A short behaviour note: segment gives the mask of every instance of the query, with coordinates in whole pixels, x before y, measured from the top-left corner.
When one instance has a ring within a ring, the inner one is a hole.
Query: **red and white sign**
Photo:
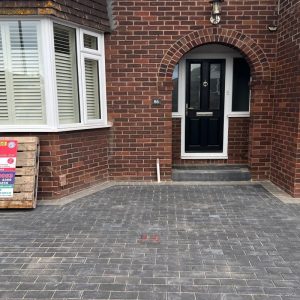
[[[17,153],[17,141],[15,140],[0,140],[0,157],[16,157]]]
[[[15,180],[16,166],[17,148],[18,144],[16,140],[0,140],[0,198],[8,198],[13,197],[13,191]]]
[[[16,165],[16,158],[9,157],[8,159],[8,157],[2,158],[4,157],[0,157],[0,172],[5,171],[12,171],[13,168],[15,171]]]

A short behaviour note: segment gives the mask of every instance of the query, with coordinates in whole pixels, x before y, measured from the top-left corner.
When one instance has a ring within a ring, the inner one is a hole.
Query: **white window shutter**
[[[45,123],[45,111],[43,85],[41,74],[41,66],[38,25],[37,23],[29,22],[23,22],[19,21],[9,23],[8,28],[9,40],[10,42],[8,47],[10,50],[9,64],[11,72],[9,82],[6,83],[11,90],[13,111],[13,117],[15,120],[15,124],[41,124]]]
[[[56,76],[59,119],[61,124],[80,123],[79,105],[78,83],[76,51],[76,33],[74,29],[55,24],[54,29],[55,56]]]
[[[5,70],[5,66],[4,61],[2,36],[1,29],[1,25],[0,27],[0,124],[3,123],[7,123],[9,119],[8,101],[7,96],[6,85]]]
[[[86,103],[87,119],[90,120],[100,119],[101,117],[100,102],[99,79],[98,75],[99,73],[99,64],[97,60],[93,60],[91,59],[85,58],[84,65],[85,63],[85,81],[86,99]]]

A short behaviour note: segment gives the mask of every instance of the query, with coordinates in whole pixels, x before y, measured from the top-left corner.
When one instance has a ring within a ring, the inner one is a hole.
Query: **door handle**
[[[188,107],[186,104],[186,108],[185,113],[187,117],[188,115],[188,111],[193,110],[195,109],[192,107]]]
[[[203,116],[213,116],[213,112],[196,112],[196,116],[200,116],[198,117]]]

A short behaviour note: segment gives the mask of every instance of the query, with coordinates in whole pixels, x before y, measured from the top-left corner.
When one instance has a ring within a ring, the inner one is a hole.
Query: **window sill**
[[[225,153],[183,153],[185,154],[181,154],[181,159],[185,160],[185,159],[189,160],[190,159],[195,159],[199,160],[204,159],[219,159],[221,160],[228,159],[228,155]]]
[[[85,130],[94,129],[109,128],[113,126],[114,125],[110,122],[106,123],[108,124],[102,125],[104,124],[90,125],[85,125],[75,126],[60,128],[54,128],[47,126],[26,126],[21,127],[13,126],[0,126],[0,132],[6,133],[15,132],[39,132],[43,133],[52,132],[61,132],[74,131]]]

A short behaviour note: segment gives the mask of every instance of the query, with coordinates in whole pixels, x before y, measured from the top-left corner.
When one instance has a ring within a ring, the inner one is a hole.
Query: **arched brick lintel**
[[[173,71],[175,66],[182,56],[194,48],[205,44],[214,43],[219,43],[236,49],[244,55],[250,67],[253,81],[256,82],[261,82],[268,83],[271,79],[271,72],[267,57],[259,45],[251,38],[237,31],[227,29],[215,28],[205,29],[192,32],[176,41],[166,52],[161,62],[159,69],[159,82],[163,84],[168,82],[168,79],[171,79]]]

